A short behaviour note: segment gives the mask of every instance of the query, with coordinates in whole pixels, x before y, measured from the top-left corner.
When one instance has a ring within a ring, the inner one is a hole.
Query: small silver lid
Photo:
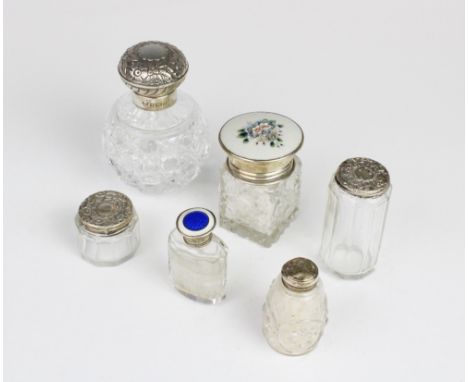
[[[134,210],[131,200],[125,195],[116,191],[100,191],[89,196],[82,202],[79,208],[78,213],[79,222],[84,228],[88,232],[101,235],[114,235],[121,232],[127,228],[134,216]]]
[[[386,192],[390,185],[390,179],[389,174],[385,167],[378,162],[368,158],[357,157],[348,159],[341,163],[335,174],[335,179],[338,185],[342,187],[348,193],[355,196],[365,198],[371,198],[380,196]]]
[[[188,70],[189,65],[187,60],[183,53],[176,47],[168,43],[157,41],[145,41],[128,48],[121,58],[118,67],[118,71],[120,76],[123,81],[138,97],[135,98],[137,105],[145,109],[152,110],[158,110],[172,105],[175,101],[174,91],[183,81]]]
[[[183,236],[186,243],[190,245],[201,247],[211,242],[212,232],[216,225],[216,219],[214,214],[210,210],[199,207],[191,208],[184,211],[178,216],[176,223],[176,228]]]
[[[318,280],[318,268],[315,263],[308,259],[300,257],[288,261],[283,266],[281,272],[283,284],[289,289],[296,292],[304,292],[312,290],[315,286]]]

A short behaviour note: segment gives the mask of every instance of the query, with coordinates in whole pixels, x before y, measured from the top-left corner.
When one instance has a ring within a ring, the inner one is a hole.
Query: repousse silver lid
[[[88,232],[101,235],[114,235],[126,229],[134,217],[134,210],[131,200],[125,195],[116,191],[101,191],[88,196],[81,204],[78,213],[79,222],[84,228]]]
[[[371,198],[380,196],[386,192],[390,185],[390,179],[389,174],[385,167],[378,162],[368,158],[358,157],[348,159],[341,163],[335,174],[335,179],[338,185],[342,187],[347,192],[352,195],[365,198]]]
[[[315,263],[308,259],[300,257],[288,261],[283,266],[281,272],[283,283],[287,289],[297,292],[304,292],[312,290],[315,286],[318,280],[318,268]]]
[[[175,95],[171,96],[179,85],[183,82],[189,66],[186,58],[182,52],[176,47],[168,43],[157,41],[145,41],[128,48],[121,58],[118,67],[118,71],[123,82],[139,97],[135,99],[140,102],[136,104],[144,109],[157,110],[170,106],[175,102]]]

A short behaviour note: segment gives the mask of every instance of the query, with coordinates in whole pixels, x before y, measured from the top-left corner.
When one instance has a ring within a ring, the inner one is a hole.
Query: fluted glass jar
[[[330,183],[321,249],[321,255],[325,264],[333,271],[344,278],[356,278],[364,276],[373,270],[378,258],[387,212],[391,191],[391,187],[389,173],[383,165],[369,158],[352,158],[343,162],[339,167]]]
[[[299,125],[289,118],[275,113],[261,112],[254,112],[236,116],[227,122],[221,129],[219,135],[219,142],[229,156],[221,171],[220,194],[220,225],[261,245],[268,247],[278,240],[285,229],[294,218],[298,209],[300,188],[301,162],[295,154],[303,144],[303,132]]]
[[[103,266],[110,266],[119,264],[129,259],[135,254],[140,242],[138,217],[129,198],[120,192],[112,191],[102,191],[91,195],[82,202],[77,213],[75,220],[78,231],[78,243],[80,251],[84,259],[96,265]]]
[[[168,246],[169,250],[169,269],[170,277],[176,289],[185,296],[197,301],[214,304],[224,299],[226,291],[227,255],[228,251],[226,246],[222,240],[212,232],[216,224],[215,215],[210,211],[203,208],[192,208],[181,213],[177,219],[176,228],[170,233]]]
[[[202,163],[208,152],[207,126],[198,105],[191,96],[177,89],[184,79],[188,70],[188,63],[182,52],[173,45],[156,41],[146,41],[130,47],[121,58],[118,67],[118,71],[122,80],[132,91],[125,94],[116,101],[111,111],[104,131],[103,140],[104,151],[110,163],[125,182],[143,191],[160,192],[187,185],[199,174]]]
[[[299,257],[286,262],[283,266],[280,274],[273,282],[269,290],[263,310],[263,333],[270,346],[275,350],[286,355],[301,355],[309,352],[315,347],[321,336],[327,320],[327,305],[326,296],[321,282],[318,276],[318,268],[311,260]]]

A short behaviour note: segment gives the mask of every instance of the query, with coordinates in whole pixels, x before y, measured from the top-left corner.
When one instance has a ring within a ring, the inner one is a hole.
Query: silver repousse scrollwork
[[[134,215],[134,211],[132,203],[128,197],[120,192],[112,191],[102,191],[91,195],[82,202],[79,208],[78,214],[80,222],[88,232],[104,235],[114,235],[124,230],[130,223]]]
[[[357,157],[348,159],[341,163],[335,175],[336,182],[346,191],[352,195],[360,197],[377,197],[385,193],[385,191],[390,187],[390,179],[389,174],[385,167],[378,162],[368,158]]]
[[[188,62],[183,53],[176,47],[168,43],[156,41],[145,41],[128,48],[121,58],[118,67],[118,71],[124,83],[135,93],[140,96],[152,98],[161,97],[169,95],[177,88],[184,79],[188,69]]]

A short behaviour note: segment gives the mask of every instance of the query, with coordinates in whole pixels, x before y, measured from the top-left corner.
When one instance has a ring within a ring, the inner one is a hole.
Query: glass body
[[[133,257],[138,247],[140,242],[139,223],[137,215],[134,215],[133,219],[125,230],[117,234],[108,236],[90,233],[84,229],[77,216],[75,220],[78,230],[78,245],[83,258],[92,263],[99,266],[108,266],[117,265]]]
[[[188,94],[178,91],[178,96],[175,104],[168,108],[157,111],[147,111],[136,106],[133,101],[133,93],[129,92],[118,99],[112,109],[106,125],[103,137],[103,145],[106,156],[121,178],[127,183],[138,188],[143,191],[154,192],[160,192],[186,185],[198,175],[203,160],[207,155],[208,151],[207,128],[205,121],[197,104]]]
[[[220,196],[220,225],[227,229],[262,245],[268,247],[277,241],[290,222],[294,219],[298,209],[300,190],[300,183],[301,163],[298,157],[295,157],[295,167],[292,173],[286,178],[271,184],[255,184],[234,177],[225,164],[221,173]]]
[[[275,350],[286,355],[302,355],[312,350],[320,339],[322,333],[327,320],[327,307],[326,296],[320,278],[312,290],[305,292],[296,292],[286,288],[283,282],[280,274],[273,282],[269,290],[263,310],[263,333],[270,346]]]
[[[223,241],[213,234],[210,242],[201,247],[192,246],[186,243],[183,236],[175,229],[169,236],[169,269],[170,277],[176,289],[184,295],[194,300],[206,303],[210,303],[214,304],[219,302],[225,297],[226,291],[227,248]]]
[[[333,271],[343,277],[360,277],[373,270],[377,262],[391,191],[391,186],[383,195],[373,198],[363,198],[351,195],[340,187],[333,177],[329,187],[329,193],[321,249],[321,255],[325,264]]]

